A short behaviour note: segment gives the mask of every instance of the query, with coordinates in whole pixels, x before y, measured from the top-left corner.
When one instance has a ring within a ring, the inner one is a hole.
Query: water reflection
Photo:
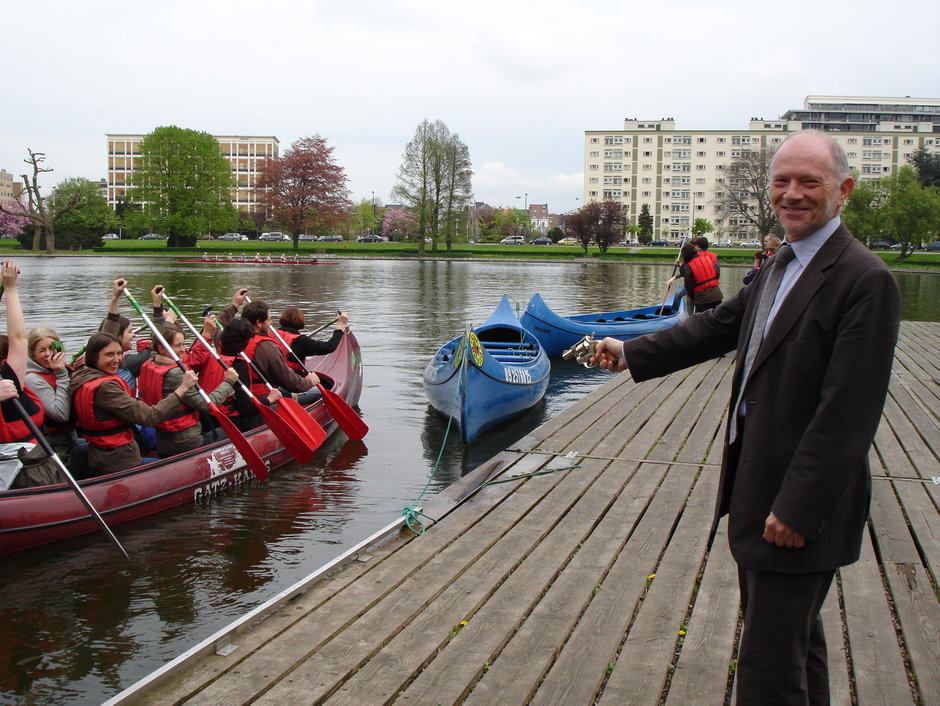
[[[139,301],[155,283],[162,283],[187,316],[196,318],[205,306],[225,307],[237,286],[249,286],[255,298],[268,300],[276,313],[289,303],[302,306],[312,327],[333,318],[337,309],[347,309],[363,350],[365,377],[360,407],[371,431],[362,442],[349,442],[341,433],[328,440],[307,467],[291,464],[275,471],[267,484],[250,483],[196,505],[182,507],[115,528],[133,560],[120,562],[108,540],[90,536],[0,559],[0,703],[98,702],[127,686],[395,519],[423,490],[440,453],[442,460],[428,491],[432,494],[501,451],[609,377],[567,361],[553,361],[551,383],[542,404],[485,434],[467,448],[452,431],[445,439],[446,421],[428,408],[422,385],[422,369],[441,343],[457,334],[467,322],[482,323],[505,292],[520,310],[536,291],[561,314],[640,307],[661,301],[671,267],[661,264],[346,261],[334,266],[277,266],[182,264],[160,259],[21,258],[21,290],[27,324],[56,327],[71,352],[83,344],[107,309],[111,280],[124,275]],[[940,276],[903,273],[897,276],[904,293],[905,318],[939,320]],[[724,267],[722,287],[727,297],[737,290],[746,267]]]

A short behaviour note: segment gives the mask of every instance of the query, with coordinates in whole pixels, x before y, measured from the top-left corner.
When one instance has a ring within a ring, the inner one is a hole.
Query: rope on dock
[[[428,475],[425,485],[418,497],[403,509],[401,514],[405,519],[405,526],[416,536],[420,536],[425,532],[426,527],[421,517],[428,519],[435,524],[438,520],[425,514],[415,507],[423,498],[435,476],[440,465],[453,423],[453,416],[451,415],[448,420],[441,446],[435,463]],[[457,350],[457,354],[460,355],[458,377],[455,387],[454,400],[455,405],[459,398],[460,390],[464,377],[469,352],[466,348],[468,344],[468,336],[470,329],[468,324],[463,340]]]

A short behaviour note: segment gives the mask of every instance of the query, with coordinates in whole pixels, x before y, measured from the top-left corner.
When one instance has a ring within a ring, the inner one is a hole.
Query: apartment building
[[[14,186],[13,175],[0,168],[0,200],[9,199],[14,199]]]
[[[232,203],[239,211],[252,212],[260,209],[260,196],[257,191],[258,179],[264,160],[278,157],[279,140],[272,136],[214,136],[219,143],[223,154],[230,162],[236,185],[232,193]],[[145,135],[119,134],[107,134],[108,159],[107,200],[113,208],[126,193],[130,182],[129,176],[134,170],[140,158],[139,145]]]
[[[674,118],[647,120],[626,119],[621,130],[585,131],[584,202],[613,199],[627,206],[632,224],[636,222],[643,205],[648,205],[654,221],[654,237],[678,238],[687,235],[695,218],[705,218],[715,227],[714,238],[753,239],[761,234],[743,217],[722,217],[715,208],[716,195],[727,186],[726,171],[733,161],[747,151],[772,151],[791,133],[806,128],[827,130],[846,150],[850,166],[863,179],[875,179],[898,171],[918,147],[940,153],[940,99],[883,98],[807,96],[803,109],[786,112],[779,120],[751,119],[746,130],[677,130]]]

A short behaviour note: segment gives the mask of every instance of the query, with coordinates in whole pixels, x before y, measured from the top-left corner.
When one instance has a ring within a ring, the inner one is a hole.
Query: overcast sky
[[[751,116],[773,118],[803,104],[806,94],[940,97],[940,2],[929,0],[888,3],[866,0],[798,0],[775,4],[739,0],[687,1],[574,0],[448,2],[444,0],[148,0],[44,0],[21,2],[8,1],[0,11],[5,74],[0,122],[0,167],[19,177],[28,148],[45,153],[54,172],[43,182],[47,189],[65,177],[106,177],[106,133],[144,133],[171,124],[216,134],[276,135],[283,151],[296,139],[317,133],[328,141],[347,174],[352,197],[389,201],[404,147],[421,121],[440,119],[467,144],[473,164],[475,197],[497,207],[546,202],[554,213],[572,209],[581,195],[584,130],[622,129],[623,118],[675,118],[678,128],[746,128]]]

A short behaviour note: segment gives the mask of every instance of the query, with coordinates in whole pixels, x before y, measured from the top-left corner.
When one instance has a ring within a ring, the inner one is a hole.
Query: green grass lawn
[[[91,255],[155,255],[186,258],[199,257],[204,253],[210,256],[240,255],[253,256],[256,252],[274,257],[283,254],[290,256],[331,255],[393,257],[416,257],[419,253],[417,243],[301,242],[295,251],[291,242],[227,241],[201,241],[193,248],[167,248],[166,241],[119,240],[105,242],[99,247],[77,252],[64,250],[56,254]],[[481,244],[455,244],[450,251],[441,243],[436,251],[431,244],[425,246],[425,257],[474,258],[501,258],[555,260],[570,260],[585,258],[607,261],[644,261],[673,262],[677,255],[677,247],[613,247],[603,254],[598,247],[590,247],[586,253],[580,246],[548,246]],[[901,261],[898,253],[878,252],[879,256],[891,267],[940,269],[940,253],[917,252]],[[714,248],[721,262],[750,265],[754,250],[741,248]],[[0,240],[0,257],[31,253],[20,249],[17,240]]]

